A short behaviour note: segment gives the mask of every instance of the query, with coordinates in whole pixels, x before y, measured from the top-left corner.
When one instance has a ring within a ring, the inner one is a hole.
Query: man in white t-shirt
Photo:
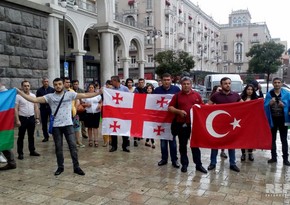
[[[18,157],[19,161],[24,159],[23,147],[24,139],[26,131],[27,131],[28,135],[28,144],[30,155],[31,156],[40,156],[40,154],[35,151],[35,138],[34,140],[35,124],[40,122],[39,121],[39,109],[36,103],[33,103],[28,101],[18,94],[16,97],[15,108],[15,116],[16,124],[19,128],[17,143],[17,147]],[[30,82],[25,80],[20,84],[24,93],[24,95],[30,96],[35,98],[36,96],[32,93],[30,91]]]
[[[19,94],[27,100],[31,102],[38,103],[48,103],[50,106],[53,114],[54,114],[59,104],[62,97],[64,96],[63,100],[55,117],[53,127],[53,138],[55,143],[56,149],[55,149],[57,160],[58,168],[54,174],[59,176],[64,170],[64,162],[62,142],[63,136],[64,135],[68,144],[68,145],[73,163],[74,169],[74,173],[81,175],[86,175],[83,171],[79,166],[77,150],[75,137],[72,119],[72,101],[76,99],[88,98],[96,96],[101,93],[86,93],[64,92],[64,84],[62,78],[56,78],[53,82],[54,90],[55,88],[55,93],[45,95],[45,96],[35,98],[31,96],[26,95],[18,89],[17,90]]]

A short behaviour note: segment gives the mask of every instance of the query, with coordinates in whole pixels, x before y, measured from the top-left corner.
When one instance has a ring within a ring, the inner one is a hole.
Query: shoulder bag
[[[50,115],[49,124],[49,129],[48,130],[49,134],[52,134],[53,130],[54,119],[59,109],[64,97],[65,93],[65,91],[60,101],[54,114],[52,115]]]

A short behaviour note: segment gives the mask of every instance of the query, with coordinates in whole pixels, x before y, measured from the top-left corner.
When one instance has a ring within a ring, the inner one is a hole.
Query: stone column
[[[123,63],[123,78],[125,79],[129,78],[129,66],[130,58],[124,57],[126,58],[122,58],[121,60]]]
[[[144,70],[145,62],[147,61],[142,60],[138,60],[140,61],[137,61],[139,65],[139,78],[144,78]]]
[[[59,52],[60,54],[59,47],[59,23],[58,19],[54,15],[50,15],[48,18],[48,43],[47,47],[48,59],[48,77],[51,82],[57,77],[60,77],[60,65]]]
[[[114,75],[118,74],[114,72],[114,60],[115,62],[114,55],[114,43],[113,41],[114,35],[118,29],[116,25],[114,24],[107,23],[105,24],[100,24],[95,27],[100,35],[100,65],[101,77],[101,84],[103,84]]]
[[[75,77],[78,81],[79,79],[79,84],[81,88],[84,88],[84,72],[83,61],[83,57],[86,53],[86,51],[84,50],[79,50],[75,51],[72,51],[72,52],[75,56],[75,71],[74,69]]]

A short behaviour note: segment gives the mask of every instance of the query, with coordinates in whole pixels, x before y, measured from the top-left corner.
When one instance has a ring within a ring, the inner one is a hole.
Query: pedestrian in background
[[[49,140],[48,127],[48,121],[51,114],[51,109],[48,103],[43,103],[45,104],[40,104],[40,117],[42,125],[43,137],[45,138],[41,141],[43,142],[47,142]],[[49,85],[49,80],[47,77],[43,77],[42,80],[42,87],[39,88],[36,92],[36,97],[44,96],[45,95],[50,93],[54,93],[54,89],[50,86]]]
[[[40,122],[39,121],[39,112],[38,105],[35,103],[30,102],[21,95],[18,94],[16,97],[15,112],[16,126],[20,127],[19,128],[18,130],[17,149],[18,157],[19,161],[24,159],[23,147],[25,134],[27,130],[28,136],[28,146],[30,154],[30,156],[40,156],[40,154],[35,151],[35,138],[34,140],[35,124]],[[32,93],[30,91],[30,82],[25,80],[21,82],[21,84],[22,89],[25,96],[30,96],[34,98],[37,97]]]

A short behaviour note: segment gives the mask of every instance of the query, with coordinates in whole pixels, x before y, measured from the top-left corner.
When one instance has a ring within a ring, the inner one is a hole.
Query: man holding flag
[[[10,170],[11,169],[15,169],[16,167],[16,163],[12,149],[14,140],[14,110],[16,94],[16,90],[12,90],[8,91],[7,90],[5,86],[0,82],[0,112],[4,111],[4,115],[2,112],[0,118],[1,123],[5,129],[0,129],[0,149],[7,160],[7,164],[5,166],[1,167],[0,166],[0,171]],[[7,107],[5,106],[9,106],[7,108],[10,108],[11,112],[12,113],[7,113],[10,111],[6,109],[1,109]],[[9,115],[10,116],[6,116],[5,113]],[[5,122],[1,121],[5,119]],[[14,99],[12,100],[7,100],[9,99]],[[9,121],[8,119],[13,119]],[[4,91],[7,91],[7,92],[4,93]],[[9,127],[10,127],[9,131],[8,128]],[[8,124],[8,127],[6,125]],[[7,148],[9,149],[4,149]]]
[[[231,91],[231,79],[227,77],[225,77],[220,80],[220,82],[222,90],[213,94],[208,103],[209,104],[221,104],[228,103],[241,102],[243,101],[239,95],[235,92]],[[240,172],[240,170],[236,165],[235,150],[233,149],[229,149],[228,152],[229,153],[230,169],[236,172]],[[211,161],[209,167],[208,165],[208,170],[212,170],[216,168],[217,159],[218,149],[212,149],[211,152]]]

